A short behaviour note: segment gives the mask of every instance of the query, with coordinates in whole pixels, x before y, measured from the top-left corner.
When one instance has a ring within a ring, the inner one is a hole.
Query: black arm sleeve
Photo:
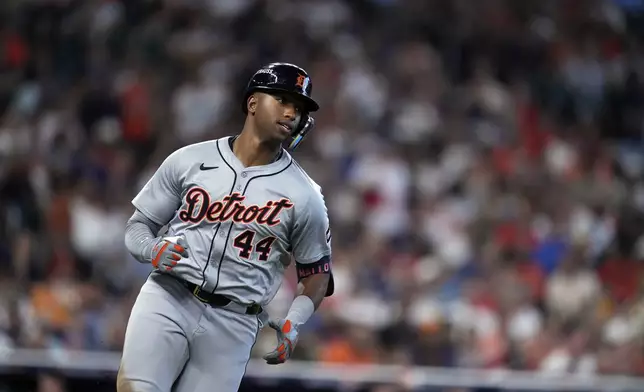
[[[296,269],[298,278],[298,282],[307,277],[312,275],[324,273],[330,274],[330,276],[325,297],[328,297],[332,295],[334,291],[334,282],[333,275],[331,269],[331,259],[329,256],[325,256],[316,262],[312,263],[303,264],[296,261]]]

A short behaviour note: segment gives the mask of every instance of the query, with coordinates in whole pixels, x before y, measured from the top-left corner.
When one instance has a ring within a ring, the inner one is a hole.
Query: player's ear
[[[251,94],[248,99],[247,104],[247,106],[248,112],[254,115],[256,111],[258,102],[256,94]]]

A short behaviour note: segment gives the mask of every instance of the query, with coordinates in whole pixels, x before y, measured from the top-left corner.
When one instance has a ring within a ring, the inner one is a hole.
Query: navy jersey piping
[[[231,224],[228,231],[225,244],[222,250],[217,272],[217,282],[211,293],[215,294],[214,293],[218,287],[220,279],[220,274],[221,268],[225,254],[228,244],[230,234],[234,225]],[[276,172],[267,174],[258,175],[250,178],[246,184],[243,191],[242,196],[244,196],[249,186],[252,181],[258,178],[269,177],[277,175],[283,172],[289,168],[294,160],[291,159],[287,166],[280,170]]]
[[[214,241],[216,237],[221,226],[221,222],[219,222],[215,230],[213,237],[212,236],[210,247],[206,261],[206,262],[202,271],[202,284],[199,286],[202,291],[206,282],[206,270],[210,262],[214,245]],[[223,155],[219,146],[219,142],[217,140],[216,144],[217,150],[224,163],[228,166],[233,173],[234,174],[234,178],[231,189],[229,192],[229,196],[232,195],[237,179],[237,173],[232,167],[226,160]],[[218,285],[218,279],[217,282]]]

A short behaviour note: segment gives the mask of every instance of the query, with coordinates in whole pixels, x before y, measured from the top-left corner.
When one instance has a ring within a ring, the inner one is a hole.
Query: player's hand
[[[275,365],[283,363],[290,358],[297,342],[298,338],[298,328],[288,320],[279,319],[277,320],[271,320],[267,323],[271,328],[275,329],[277,333],[277,348],[271,352],[263,356],[267,364]]]
[[[188,247],[185,239],[181,236],[176,236],[172,237],[162,237],[153,248],[152,253],[152,266],[156,269],[167,272],[173,269],[182,258],[188,258],[188,253],[187,251]]]

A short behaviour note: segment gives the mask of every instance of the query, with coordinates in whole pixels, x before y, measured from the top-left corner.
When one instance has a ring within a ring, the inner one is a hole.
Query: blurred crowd
[[[404,364],[458,367],[527,369],[558,373],[644,374],[644,1],[608,0],[2,0],[0,8],[0,346],[55,349],[120,350],[131,305],[151,267],[137,262],[124,250],[124,224],[134,210],[129,202],[169,153],[186,144],[239,133],[244,119],[239,107],[244,85],[254,70],[267,62],[284,61],[302,65],[312,75],[314,98],[321,104],[316,129],[293,155],[323,188],[332,221],[336,290],[306,326],[294,357],[324,362]],[[296,277],[292,270],[268,311],[285,315],[294,294]],[[267,330],[253,349],[256,357],[273,349],[275,336]]]

